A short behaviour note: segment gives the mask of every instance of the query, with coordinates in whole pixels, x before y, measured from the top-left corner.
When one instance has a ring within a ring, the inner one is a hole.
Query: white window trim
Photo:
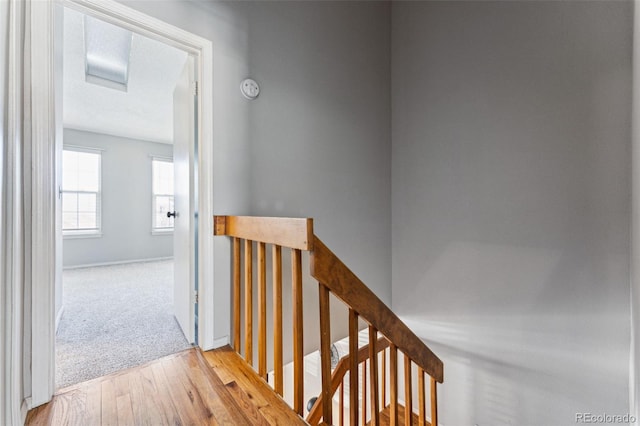
[[[156,196],[168,196],[171,194],[155,194],[153,187],[153,162],[158,161],[169,162],[173,164],[173,157],[150,155],[151,161],[151,235],[166,235],[173,234],[174,230],[174,227],[168,228],[163,228],[155,227],[155,218]],[[174,203],[175,201],[175,194],[170,195],[174,197]]]
[[[63,239],[96,238],[101,238],[103,234],[102,233],[102,162],[103,160],[102,153],[106,150],[98,148],[65,144],[63,147],[63,151],[71,151],[96,154],[99,155],[98,185],[99,191],[97,191],[96,221],[97,229],[62,229],[62,233]],[[90,193],[94,193],[94,191],[65,191],[62,187],[62,182],[59,190],[60,196],[66,192],[73,193],[87,192]]]

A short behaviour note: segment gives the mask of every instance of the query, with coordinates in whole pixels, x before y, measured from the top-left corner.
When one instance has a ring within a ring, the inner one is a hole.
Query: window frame
[[[151,232],[152,235],[168,235],[173,234],[175,227],[175,217],[174,220],[174,226],[170,227],[156,227],[156,201],[157,197],[163,197],[172,196],[175,210],[175,187],[173,194],[156,194],[154,188],[154,168],[153,163],[156,161],[174,164],[173,157],[163,156],[151,155],[151,163],[150,161],[151,175]]]
[[[65,193],[80,194],[96,194],[96,229],[64,229],[64,220],[62,220],[61,227],[63,239],[92,238],[102,238],[102,162],[104,149],[66,144],[63,147],[63,156],[65,151],[70,151],[84,153],[94,154],[98,155],[98,191],[72,191],[64,189],[64,183],[62,177],[59,190],[59,194],[61,199],[61,205]]]

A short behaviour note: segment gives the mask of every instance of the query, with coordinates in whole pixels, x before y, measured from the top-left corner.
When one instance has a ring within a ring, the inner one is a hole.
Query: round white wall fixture
[[[244,97],[250,100],[253,100],[257,98],[260,92],[260,89],[258,83],[252,79],[246,79],[242,81],[240,87],[241,91]]]

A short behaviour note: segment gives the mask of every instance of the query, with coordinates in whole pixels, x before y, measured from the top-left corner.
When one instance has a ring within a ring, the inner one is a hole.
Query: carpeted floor
[[[126,368],[132,367],[190,347],[183,335],[173,315],[173,261],[155,261],[149,262],[68,270],[63,272],[64,300],[64,312],[58,330],[56,341],[56,387],[60,388],[108,374]]]

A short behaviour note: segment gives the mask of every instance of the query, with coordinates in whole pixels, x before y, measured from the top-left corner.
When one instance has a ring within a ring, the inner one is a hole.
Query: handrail
[[[322,392],[309,415],[316,425],[321,417],[324,425],[333,423],[332,398],[338,386],[337,378],[349,371],[350,424],[358,424],[358,418],[367,419],[366,398],[362,398],[362,407],[358,409],[358,367],[362,358],[370,364],[370,406],[371,424],[378,425],[380,421],[378,363],[377,352],[389,348],[389,388],[391,425],[396,425],[398,421],[398,350],[404,355],[404,369],[406,410],[412,413],[411,392],[412,364],[416,364],[418,376],[420,424],[426,424],[425,387],[424,374],[431,377],[431,421],[437,423],[436,382],[443,383],[443,362],[313,233],[313,219],[237,216],[214,216],[214,234],[233,237],[233,347],[239,354],[243,345],[246,362],[254,366],[253,342],[254,320],[254,259],[257,270],[257,294],[258,374],[266,380],[267,352],[267,291],[266,244],[272,244],[273,343],[274,389],[280,396],[284,395],[283,386],[282,247],[291,248],[291,286],[293,346],[293,408],[301,417],[303,413],[304,378],[303,327],[302,251],[310,251],[310,274],[319,282],[320,350]],[[349,307],[349,357],[343,358],[335,372],[331,374],[331,328],[330,297],[331,293]],[[365,348],[358,349],[358,325],[359,317],[369,324],[369,342],[374,344]],[[382,398],[384,411],[386,382],[383,356],[382,375]],[[244,314],[244,346],[242,340],[242,310]],[[366,378],[363,372],[362,386],[366,396]],[[341,399],[340,421],[342,425],[343,404]],[[406,416],[405,421],[409,424],[412,416]],[[244,301],[244,310],[241,305],[241,295]],[[384,337],[381,344],[378,333]],[[256,242],[257,254],[253,249]]]
[[[238,216],[214,216],[214,235],[223,235],[234,237],[308,251],[313,249],[313,219],[309,218],[288,218],[266,217]]]
[[[344,378],[349,370],[350,355],[348,354],[340,358],[340,359],[333,371],[331,378],[331,385],[329,392],[332,396],[337,391]],[[314,404],[307,417],[306,421],[311,425],[318,424],[322,416],[322,406],[323,398],[321,394]],[[365,345],[358,350],[358,365],[369,359],[369,345]],[[377,340],[376,349],[376,353],[382,352],[384,350],[389,347],[390,343],[386,338],[382,337]]]
[[[319,238],[315,237],[313,254],[311,258],[311,275],[329,288],[334,295],[340,299],[394,344],[402,352],[432,377],[436,379],[439,383],[443,383],[443,363],[391,310],[334,254],[325,246]]]

